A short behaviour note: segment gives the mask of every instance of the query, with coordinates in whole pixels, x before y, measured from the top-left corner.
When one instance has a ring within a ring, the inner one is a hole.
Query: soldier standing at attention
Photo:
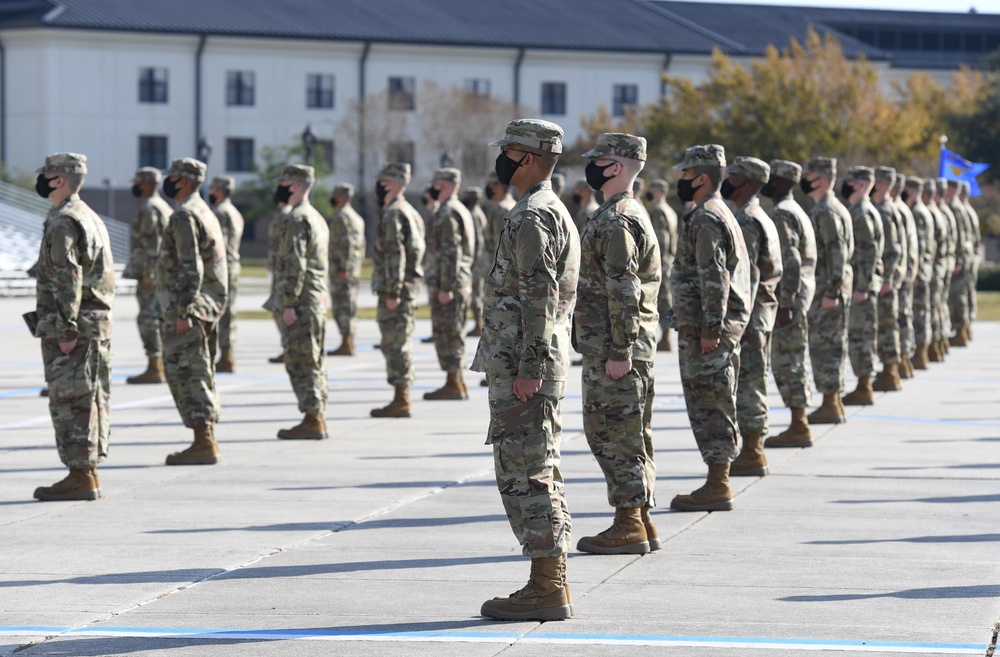
[[[703,459],[709,468],[706,484],[692,493],[674,496],[670,507],[682,511],[732,510],[732,496],[729,480],[730,463],[735,458],[739,436],[736,414],[737,379],[740,360],[740,342],[751,315],[750,262],[743,236],[734,216],[719,194],[726,163],[724,147],[717,145],[688,147],[683,161],[674,167],[683,173],[677,184],[677,193],[682,202],[695,204],[692,210],[683,216],[679,227],[677,255],[671,277],[681,380],[691,426]]]
[[[900,361],[899,297],[906,274],[906,248],[905,225],[889,192],[895,183],[896,171],[892,167],[875,167],[875,185],[871,193],[871,199],[880,215],[884,243],[881,261],[882,282],[877,299],[877,349],[883,368],[872,384],[872,390],[881,392],[901,390]]]
[[[234,309],[241,268],[239,250],[244,228],[244,218],[230,200],[236,185],[234,178],[226,175],[213,178],[209,188],[209,199],[225,237],[228,280],[228,296],[225,310],[219,323],[219,345],[221,353],[216,372],[231,373],[235,371],[234,347],[236,334]]]
[[[49,406],[60,460],[69,468],[68,476],[51,486],[36,488],[34,498],[43,501],[94,500],[101,496],[97,468],[108,456],[110,425],[109,405],[112,317],[115,283],[112,254],[106,228],[102,220],[77,195],[87,175],[86,156],[74,153],[57,153],[46,157],[44,166],[37,171],[36,190],[39,195],[50,200],[53,205],[46,218],[36,271],[36,302],[37,324],[33,333],[40,338],[45,377],[49,392]]]
[[[948,257],[949,265],[943,295],[944,306],[942,310],[943,338],[941,344],[941,350],[942,356],[948,354],[954,338],[951,334],[954,327],[954,318],[951,305],[952,288],[960,283],[960,265],[963,247],[961,230],[957,217],[950,206],[947,197],[948,189],[947,180],[941,177],[935,180],[937,193],[936,197],[938,210],[944,217],[947,223],[949,236],[949,244]]]
[[[928,362],[942,362],[944,358],[942,343],[946,338],[944,319],[947,309],[944,299],[947,277],[950,271],[949,250],[951,248],[948,221],[938,207],[936,199],[937,189],[935,178],[927,178],[924,182],[921,192],[921,199],[931,215],[934,225],[934,239],[936,247],[934,255],[933,275],[931,279],[930,308],[931,335],[928,347]]]
[[[513,208],[516,203],[510,191],[510,187],[499,182],[496,172],[493,172],[487,176],[485,187],[487,201],[484,205],[484,209],[487,219],[487,228],[484,241],[485,270],[484,279],[484,301],[485,299],[485,281],[494,264],[501,233],[505,224],[505,215]],[[485,376],[480,382],[480,386],[488,386]]]
[[[475,238],[471,214],[456,198],[461,182],[461,171],[453,168],[442,168],[435,171],[432,194],[439,205],[430,222],[427,232],[427,250],[434,255],[425,273],[428,286],[431,291],[431,311],[433,336],[439,363],[448,376],[443,388],[424,394],[424,400],[461,400],[469,398],[462,374],[465,367],[464,328],[471,294],[474,242]]]
[[[749,259],[752,308],[749,322],[741,340],[736,403],[738,423],[743,443],[739,454],[729,467],[731,476],[764,476],[769,473],[763,447],[763,441],[769,430],[769,415],[767,388],[771,347],[771,335],[774,328],[778,304],[776,290],[782,275],[780,239],[773,221],[760,206],[757,194],[770,177],[770,166],[758,158],[738,156],[726,170],[727,178],[721,187],[721,195],[737,207],[735,218],[742,231]]]
[[[554,194],[562,200],[562,195],[565,189],[566,178],[563,173],[553,173],[551,177],[552,190]]]
[[[475,327],[467,333],[467,337],[480,337],[482,330],[482,323],[484,280],[489,270],[494,253],[487,254],[485,248],[485,234],[487,227],[487,219],[483,210],[480,206],[483,196],[483,190],[479,187],[467,187],[463,192],[461,201],[471,215],[475,236],[472,291],[470,301],[470,305],[475,323]]]
[[[327,351],[329,356],[351,356],[355,354],[354,338],[357,328],[357,300],[360,282],[362,264],[366,249],[364,220],[353,208],[351,204],[355,191],[353,185],[341,183],[334,188],[330,200],[335,212],[329,224],[329,264],[331,304],[333,317],[342,337],[342,344],[335,350]]]
[[[853,283],[853,271],[851,264],[854,248],[853,228],[850,214],[831,189],[836,178],[836,158],[814,157],[809,161],[800,181],[800,188],[816,203],[809,214],[816,241],[817,262],[815,272],[816,292],[808,313],[809,349],[815,384],[823,399],[822,406],[807,417],[810,424],[838,424],[846,421],[841,395],[845,384],[845,357],[848,339],[848,321]]]
[[[979,255],[982,242],[982,233],[979,215],[969,200],[970,194],[970,185],[968,181],[960,181],[958,194],[961,202],[964,206],[969,219],[971,247],[971,256],[969,264],[970,269],[967,284],[969,316],[969,322],[965,332],[966,343],[973,339],[971,324],[977,319],[977,303],[976,288],[980,264],[980,259]]]
[[[373,257],[372,290],[378,296],[377,319],[382,338],[380,346],[386,360],[388,384],[395,386],[395,397],[389,405],[371,410],[371,417],[410,417],[410,386],[415,379],[412,357],[412,346],[417,298],[423,277],[422,260],[425,247],[423,218],[405,199],[405,191],[411,176],[411,166],[405,163],[389,163],[382,168],[377,181],[376,192],[382,211],[376,234]]]
[[[495,165],[499,183],[517,188],[520,199],[507,215],[493,267],[486,282],[483,331],[471,369],[486,373],[489,387],[490,427],[487,442],[493,446],[496,480],[507,517],[525,556],[531,557],[531,574],[527,584],[517,592],[485,601],[480,612],[487,617],[510,620],[558,620],[572,617],[572,599],[566,576],[566,556],[570,543],[571,524],[561,472],[561,407],[569,365],[569,344],[580,262],[579,239],[569,212],[551,188],[550,178],[562,149],[563,131],[558,125],[535,119],[518,119],[507,124],[504,138],[489,145],[502,148]]]
[[[956,261],[948,301],[952,327],[954,334],[949,341],[950,346],[965,347],[968,343],[967,332],[971,324],[971,314],[969,304],[970,283],[973,290],[975,282],[971,278],[975,255],[974,250],[976,241],[972,221],[958,192],[959,181],[947,180],[944,204],[948,207],[955,218],[957,231]]]
[[[777,287],[778,306],[772,340],[771,366],[782,400],[791,411],[792,421],[786,430],[765,440],[764,447],[811,447],[811,432],[806,413],[811,401],[811,386],[806,365],[806,353],[809,330],[807,314],[815,294],[816,240],[812,224],[808,216],[792,196],[792,189],[801,181],[801,167],[797,163],[778,159],[770,162],[769,182],[761,188],[761,195],[772,199],[773,207],[770,215],[775,225],[781,251],[782,275]]]
[[[928,351],[932,336],[932,294],[935,260],[938,249],[935,232],[935,220],[922,198],[924,180],[912,176],[906,178],[904,189],[900,198],[907,206],[914,220],[917,239],[917,271],[912,290],[913,308],[912,320],[915,349],[912,364],[915,369],[924,370],[928,368]]]
[[[262,307],[271,312],[277,327],[280,341],[284,345],[284,323],[282,319],[282,310],[277,302],[277,280],[275,274],[275,265],[280,247],[285,223],[291,208],[285,203],[278,201],[276,191],[273,200],[276,206],[276,211],[268,226],[268,246],[266,264],[266,268],[271,276],[271,287],[269,296]],[[279,364],[284,363],[284,350],[279,355],[268,359],[268,363]]]
[[[632,183],[646,163],[646,139],[623,133],[599,134],[595,147],[582,155],[591,159],[586,168],[587,183],[596,191],[601,191],[605,200],[581,234],[581,260],[574,323],[574,337],[577,350],[583,355],[583,423],[589,446],[605,476],[609,504],[616,509],[612,526],[597,535],[581,538],[576,549],[597,554],[643,554],[660,547],[657,532],[651,521],[656,474],[651,425],[654,396],[653,366],[658,319],[656,301],[661,275],[661,259],[654,229],[638,210],[639,203],[632,195]]]
[[[645,193],[646,200],[650,204],[649,215],[657,239],[661,257],[661,284],[657,297],[657,306],[662,336],[657,346],[657,351],[672,351],[669,323],[672,307],[670,277],[677,246],[678,217],[666,200],[666,195],[670,186],[665,179],[654,179]]]
[[[276,263],[277,294],[276,302],[282,310],[282,320],[285,326],[284,342],[285,366],[298,401],[299,410],[304,414],[303,422],[290,429],[283,429],[278,432],[278,439],[322,440],[328,437],[324,414],[327,406],[328,387],[324,355],[325,328],[329,290],[328,227],[322,216],[310,203],[309,193],[315,181],[314,168],[306,165],[290,165],[285,167],[277,189],[278,199],[290,206]]]
[[[576,227],[581,234],[587,222],[599,206],[595,198],[595,194],[585,180],[580,180],[574,188],[572,199],[578,207],[574,220]]]
[[[906,242],[906,269],[899,296],[899,312],[898,323],[900,335],[900,376],[905,379],[913,378],[914,368],[911,357],[915,352],[913,295],[921,257],[920,244],[915,219],[908,204],[902,200],[902,194],[905,190],[907,177],[898,171],[895,184],[890,191],[890,195],[900,216]]]
[[[160,170],[152,167],[143,167],[135,172],[131,193],[140,200],[131,231],[131,254],[122,274],[124,278],[137,280],[136,297],[139,304],[139,313],[137,320],[140,336],[148,361],[146,372],[125,379],[128,384],[155,384],[165,382],[163,363],[163,345],[160,313],[156,298],[155,283],[155,273],[163,234],[172,211],[170,207],[160,195],[158,189],[162,178]]]
[[[218,323],[225,310],[228,298],[228,279],[225,236],[216,216],[198,193],[205,178],[206,164],[192,158],[184,158],[173,161],[163,185],[164,193],[178,204],[167,225],[157,269],[157,293],[163,317],[164,361],[167,381],[184,425],[194,431],[194,441],[188,449],[167,455],[166,465],[210,465],[218,462],[219,449],[213,429],[219,418],[220,408],[215,378],[215,360],[218,343]]]
[[[430,273],[436,271],[438,255],[432,248],[432,237],[435,215],[441,204],[437,196],[438,192],[434,188],[433,182],[425,188],[421,196],[422,203],[426,210],[425,219],[425,236],[426,246],[423,267],[428,289],[428,305],[433,309],[435,292],[430,286]],[[432,322],[432,334],[420,340],[426,344],[435,342]]]

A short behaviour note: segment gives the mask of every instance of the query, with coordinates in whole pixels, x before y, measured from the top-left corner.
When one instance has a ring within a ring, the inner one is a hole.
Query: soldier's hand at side
[[[438,302],[442,304],[447,304],[454,300],[454,292],[450,291],[447,292],[443,291],[438,291]]]
[[[821,300],[821,309],[827,310],[837,308],[840,304],[840,299],[836,297],[826,297],[824,296]]]
[[[861,303],[868,299],[869,293],[866,291],[854,291],[852,297],[854,303]]]
[[[630,372],[632,368],[632,363],[631,358],[619,361],[613,360],[606,361],[605,368],[607,374],[614,380],[618,380]]]
[[[720,338],[716,337],[717,338],[701,338],[700,340],[701,354],[707,354],[713,351],[717,348],[720,343]]]
[[[69,355],[76,347],[78,343],[77,339],[66,342],[60,342],[59,347],[60,351],[65,355]]]
[[[391,310],[395,310],[400,306],[400,301],[398,297],[386,297],[386,305],[387,309]]]
[[[283,312],[283,320],[286,326],[291,326],[296,322],[297,318],[297,313],[295,308],[290,307],[286,307]]]
[[[513,388],[513,394],[522,402],[526,402],[536,393],[540,390],[542,383],[542,379],[528,379],[518,376],[514,379]]]
[[[176,335],[182,335],[193,327],[193,323],[191,318],[178,318],[175,325]]]
[[[790,325],[793,320],[793,310],[789,308],[779,308],[776,315],[776,327],[784,327]]]
[[[880,296],[886,296],[891,293],[893,289],[891,283],[887,282],[884,282],[881,288],[880,292]]]
[[[340,281],[344,281],[348,280],[349,276],[349,272],[339,272],[337,275],[337,280]]]

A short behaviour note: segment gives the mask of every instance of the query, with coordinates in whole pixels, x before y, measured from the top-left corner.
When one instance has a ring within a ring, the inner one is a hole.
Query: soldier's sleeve
[[[385,234],[386,250],[384,256],[384,289],[389,296],[400,297],[404,286],[406,265],[406,254],[401,221],[406,219],[397,212],[391,212],[385,223]]]
[[[828,270],[830,278],[823,282],[825,286],[822,290],[823,296],[830,298],[841,298],[844,282],[844,276],[850,264],[849,242],[844,234],[837,230],[837,217],[832,210],[817,217],[817,243],[821,234],[826,251],[826,257],[830,265]],[[851,221],[851,217],[844,217],[844,221]]]
[[[778,287],[778,297],[779,307],[789,309],[794,307],[802,286],[801,268],[800,237],[797,231],[792,230],[790,223],[791,216],[780,209],[774,213],[774,220],[779,238],[782,261],[782,275]]]
[[[347,270],[345,268],[347,262],[350,245],[345,229],[345,221],[343,216],[338,212],[330,223],[330,235],[328,259],[329,259],[329,271],[331,278],[335,278],[339,274]]]
[[[123,278],[130,279],[135,279],[141,283],[143,264],[143,257],[144,253],[142,239],[142,225],[143,219],[141,206],[137,211],[130,231],[131,243],[129,258],[122,273]]]
[[[641,293],[641,283],[638,276],[638,263],[637,246],[633,236],[622,223],[615,221],[609,225],[606,235],[604,266],[605,284],[608,297],[611,345],[609,351],[609,359],[621,361],[631,358],[633,345],[638,337]]]
[[[305,285],[308,249],[310,237],[310,228],[307,221],[300,221],[292,219],[285,229],[279,258],[283,258],[283,279],[284,283],[283,294],[283,307],[288,308],[296,307]]]
[[[176,212],[171,218],[174,241],[179,266],[178,279],[175,284],[178,297],[178,315],[184,316],[194,314],[194,304],[198,297],[204,276],[204,267],[200,252],[196,218],[188,212]]]
[[[695,255],[699,277],[702,318],[701,334],[703,338],[722,337],[730,290],[730,276],[726,264],[726,256],[722,231],[714,221],[701,221],[697,229],[695,245]]]
[[[877,266],[879,261],[876,236],[871,221],[862,211],[861,217],[854,221],[855,246],[853,271],[854,275],[854,290],[861,292],[873,292],[873,282],[875,278]]]
[[[79,233],[71,220],[62,218],[51,225],[50,256],[53,267],[53,299],[56,312],[55,327],[59,342],[68,342],[79,338],[78,320],[82,299],[82,268],[78,257]]]
[[[902,238],[900,234],[898,225],[892,216],[882,215],[884,243],[882,255],[883,270],[886,280],[896,288],[900,287],[906,270],[902,266]]]
[[[357,226],[352,226],[352,231],[348,256],[345,265],[345,270],[350,273],[360,271],[361,266],[364,256],[366,244],[365,235],[365,229],[363,221],[359,218]]]
[[[439,289],[445,292],[454,291],[459,272],[459,265],[462,242],[461,220],[455,213],[450,212],[438,222],[438,231],[440,250],[438,257]]]
[[[523,335],[522,348],[519,358],[518,376],[529,379],[542,379],[554,329],[558,299],[558,275],[554,251],[554,238],[539,216],[530,213],[522,216],[518,229],[512,237],[519,277],[519,292],[521,303],[521,330]]]

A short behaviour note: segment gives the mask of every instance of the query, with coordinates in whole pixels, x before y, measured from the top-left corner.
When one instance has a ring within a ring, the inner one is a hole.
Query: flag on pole
[[[965,181],[969,183],[971,197],[980,195],[980,189],[975,178],[990,168],[990,164],[970,162],[951,150],[942,147],[940,159],[939,176],[949,180]]]

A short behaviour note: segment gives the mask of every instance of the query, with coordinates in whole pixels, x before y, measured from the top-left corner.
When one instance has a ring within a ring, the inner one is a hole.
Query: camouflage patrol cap
[[[617,157],[641,161],[646,161],[646,147],[647,143],[645,138],[625,133],[603,133],[598,136],[595,147],[583,154],[584,158],[594,159],[602,157]]]
[[[504,138],[491,142],[488,146],[499,147],[515,144],[522,145],[533,151],[557,154],[562,153],[562,141],[564,134],[563,129],[554,123],[538,119],[518,119],[507,123]]]
[[[462,190],[461,196],[464,198],[474,197],[478,201],[482,199],[484,195],[483,187],[475,186],[468,186]]]
[[[848,181],[858,181],[873,182],[875,178],[875,172],[872,167],[864,166],[853,166],[848,169],[845,179]]]
[[[353,185],[345,182],[341,182],[336,185],[332,190],[332,194],[338,194],[343,195],[349,198],[353,197],[355,193],[355,189]]]
[[[770,175],[770,166],[766,163],[758,158],[747,156],[737,156],[735,159],[726,169],[726,174],[738,173],[743,175],[762,184],[766,184]]]
[[[964,180],[959,182],[959,193],[971,193],[971,186],[969,182]]]
[[[134,181],[147,182],[151,182],[157,185],[162,181],[162,172],[158,169],[154,167],[142,167],[137,170],[133,178]]]
[[[285,167],[282,173],[282,179],[302,184],[310,187],[315,181],[315,171],[313,166],[297,164],[295,165],[289,165]]]
[[[927,192],[933,195],[937,193],[938,189],[936,180],[933,178],[928,178],[923,181],[923,191]]]
[[[210,186],[222,191],[228,194],[232,194],[236,186],[235,179],[230,176],[215,176],[211,182]]]
[[[882,181],[888,182],[890,186],[894,183],[897,175],[894,167],[878,166],[874,168],[875,181],[884,182]]]
[[[951,188],[958,189],[959,185],[959,181],[951,179],[948,179],[947,182],[948,187]]]
[[[49,155],[45,158],[44,166],[35,171],[39,174],[87,174],[87,159],[85,155],[76,153],[63,152]]]
[[[905,187],[910,188],[919,189],[923,189],[925,182],[923,179],[913,176],[907,176],[905,182]]]
[[[402,181],[404,184],[408,184],[411,178],[411,167],[410,163],[396,162],[385,164],[379,173],[377,178],[387,178]]]
[[[895,182],[895,186],[898,186],[901,190],[905,185],[907,180],[907,176],[897,171],[896,176]]]
[[[442,181],[457,184],[461,183],[462,174],[460,170],[456,168],[440,168],[435,171],[433,179],[434,182]]]
[[[818,156],[810,159],[805,168],[804,173],[818,172],[831,178],[835,178],[837,174],[837,162],[836,158],[822,156]]]
[[[675,169],[688,169],[700,166],[704,166],[726,168],[726,163],[725,150],[723,146],[715,144],[709,145],[697,145],[687,148],[683,161],[673,167]]]
[[[167,173],[167,177],[176,176],[186,178],[200,184],[204,181],[207,167],[205,163],[193,158],[181,158],[173,161],[170,168]]]
[[[658,178],[651,181],[649,185],[649,190],[657,190],[665,194],[669,191],[669,184],[667,180]]]
[[[947,179],[940,177],[936,179],[936,185],[939,193],[943,195],[947,192]]]
[[[774,159],[770,163],[771,176],[781,178],[792,182],[797,183],[801,180],[802,168],[799,164],[791,161],[780,159]]]

